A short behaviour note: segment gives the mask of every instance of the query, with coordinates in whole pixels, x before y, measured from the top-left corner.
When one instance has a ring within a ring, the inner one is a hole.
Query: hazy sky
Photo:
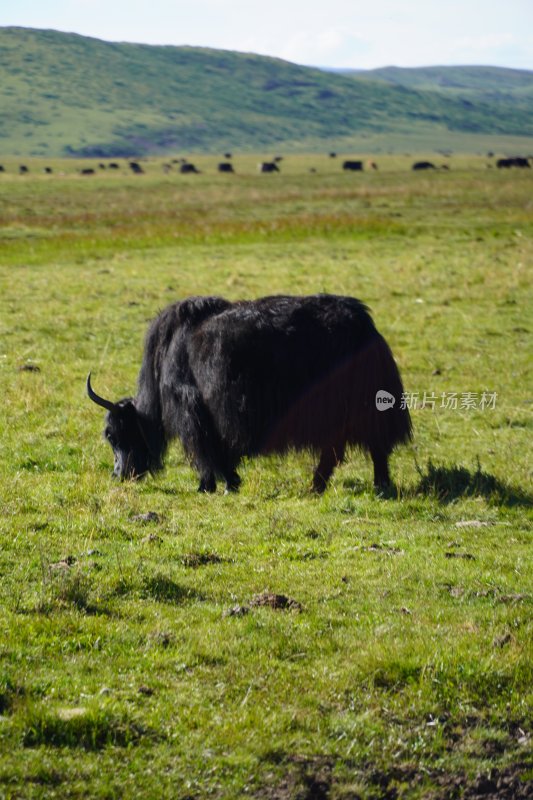
[[[0,0],[0,26],[14,25],[74,32],[107,40],[179,45],[184,44],[250,52],[280,57],[299,64],[338,67],[369,68],[388,65],[409,66],[463,64],[478,64],[533,69],[533,0],[379,0],[221,0]]]

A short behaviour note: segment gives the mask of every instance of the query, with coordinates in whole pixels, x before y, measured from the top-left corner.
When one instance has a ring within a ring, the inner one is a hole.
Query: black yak
[[[431,170],[436,169],[435,165],[431,162],[427,161],[421,161],[415,162],[412,166],[412,170],[418,171],[423,170]]]
[[[498,159],[497,164],[497,168],[512,168],[510,167],[530,168],[529,159],[522,157],[513,157],[509,158],[504,158]]]
[[[182,162],[180,168],[180,173],[183,174],[199,174],[199,171],[194,164],[186,162]]]
[[[258,165],[258,171],[261,173],[269,173],[280,172],[279,168],[273,160],[272,162],[260,162]]]
[[[336,466],[342,461],[347,446],[353,445],[371,454],[376,487],[389,485],[388,457],[395,446],[411,438],[410,415],[402,401],[402,380],[388,345],[376,329],[366,306],[354,298],[322,294],[313,296],[271,296],[252,301],[231,302],[218,297],[193,297],[171,305],[158,315],[148,330],[136,397],[113,402],[96,395],[88,375],[87,390],[90,399],[107,409],[105,435],[115,452],[114,476],[132,479],[160,469],[169,441],[177,437],[200,476],[199,491],[215,492],[217,478],[224,478],[227,491],[237,491],[240,481],[237,469],[242,457],[306,449],[320,455],[313,479],[314,491],[322,492]]]
[[[363,171],[363,162],[359,160],[345,160],[342,165],[342,169],[346,171]]]

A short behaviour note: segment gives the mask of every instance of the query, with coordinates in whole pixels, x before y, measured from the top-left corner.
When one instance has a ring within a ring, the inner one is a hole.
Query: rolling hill
[[[0,28],[0,154],[32,156],[136,156],[174,152],[218,152],[228,149],[254,151],[283,148],[290,151],[337,149],[389,149],[412,147],[444,147],[463,141],[465,150],[487,146],[493,139],[512,147],[515,139],[521,144],[533,137],[533,73],[487,68],[471,68],[458,74],[451,67],[412,71],[391,69],[345,74],[300,66],[277,59],[213,49],[111,43],[74,34],[22,28]]]

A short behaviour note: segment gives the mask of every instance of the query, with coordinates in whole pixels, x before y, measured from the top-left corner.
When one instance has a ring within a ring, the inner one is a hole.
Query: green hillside
[[[480,100],[506,99],[517,102],[533,98],[533,72],[524,70],[508,69],[486,66],[455,66],[414,68],[386,67],[362,73],[365,78],[373,80],[378,79],[391,84],[418,90],[438,91],[446,94],[469,95]],[[361,77],[361,73],[352,73],[357,77]]]
[[[529,71],[482,66],[454,66],[448,67],[403,68],[389,67],[373,70],[363,73],[350,71],[341,73],[362,80],[380,80],[391,86],[403,87],[413,90],[427,92],[437,92],[442,96],[462,100],[467,103],[488,105],[497,113],[508,113],[510,107],[528,114],[533,106],[533,72]]]
[[[375,72],[354,77],[300,66],[272,58],[209,49],[110,43],[73,34],[18,28],[0,28],[0,152],[7,155],[77,156],[122,156],[185,151],[219,152],[228,148],[251,151],[279,148],[294,151],[360,148],[368,141],[369,147],[405,148],[409,143],[445,145],[447,138],[468,137],[504,137],[512,143],[514,137],[533,138],[533,108],[526,101],[531,82],[523,87],[524,102],[500,95],[496,114],[489,95],[455,96],[443,94],[430,80],[408,88]]]

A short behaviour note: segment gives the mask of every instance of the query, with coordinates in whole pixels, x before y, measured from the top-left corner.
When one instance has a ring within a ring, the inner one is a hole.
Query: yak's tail
[[[358,445],[367,450],[389,454],[397,444],[406,443],[412,439],[412,425],[400,373],[388,344],[381,335],[377,333],[353,358],[349,366],[350,372],[349,384],[352,392],[351,407],[347,419],[346,441],[351,444]]]

